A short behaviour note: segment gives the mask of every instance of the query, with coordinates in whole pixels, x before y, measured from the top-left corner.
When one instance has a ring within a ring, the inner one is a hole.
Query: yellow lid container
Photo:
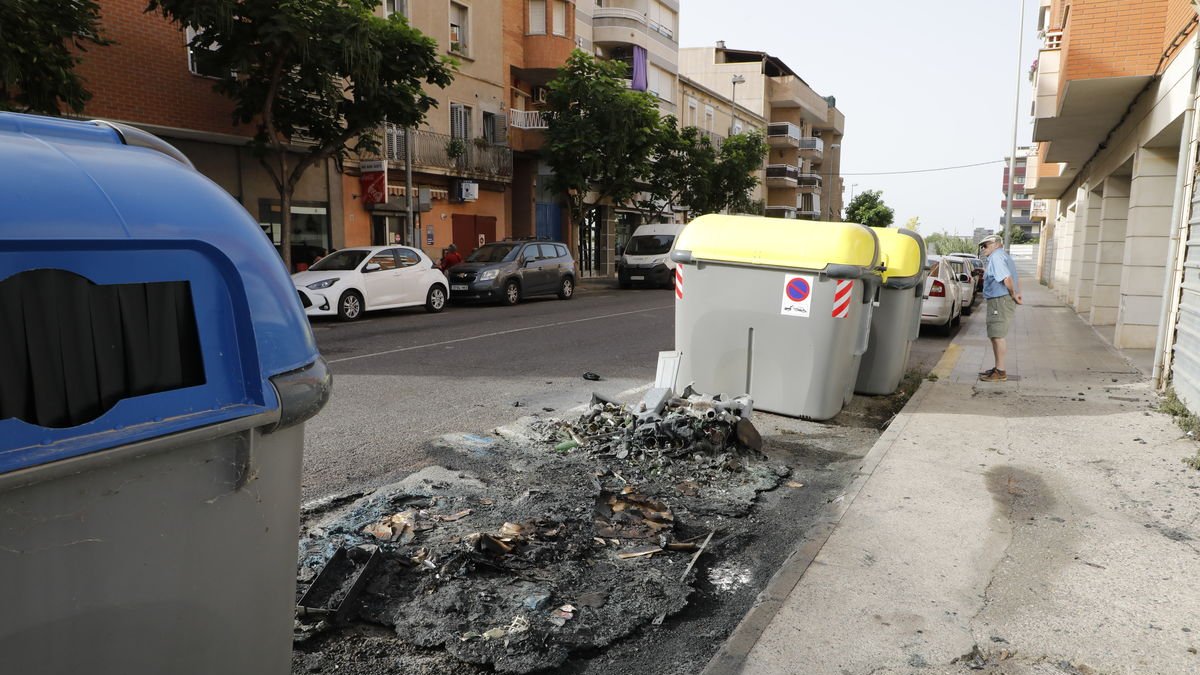
[[[855,223],[814,221],[745,216],[711,214],[702,216],[690,222],[677,239],[673,260],[686,263],[696,261],[719,262],[755,266],[822,271],[831,266],[838,268],[838,276],[861,276],[871,274],[881,261],[878,241],[872,229]]]
[[[881,274],[884,284],[891,287],[911,287],[922,275],[925,264],[925,247],[923,238],[915,232],[907,229],[881,228],[874,228],[881,250],[881,260],[885,267]]]

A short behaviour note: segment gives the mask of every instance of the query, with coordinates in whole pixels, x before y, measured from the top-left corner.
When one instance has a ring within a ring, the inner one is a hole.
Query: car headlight
[[[340,280],[337,278],[330,278],[307,285],[306,288],[313,290],[318,290],[325,289],[330,287]]]
[[[496,279],[498,276],[499,270],[494,269],[482,272],[478,278],[479,281],[486,281]]]

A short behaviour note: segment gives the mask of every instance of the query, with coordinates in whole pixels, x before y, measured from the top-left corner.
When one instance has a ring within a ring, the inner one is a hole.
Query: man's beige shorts
[[[987,337],[992,338],[1005,338],[1008,332],[1014,316],[1016,303],[1010,294],[996,298],[990,298],[986,300],[987,321]]]

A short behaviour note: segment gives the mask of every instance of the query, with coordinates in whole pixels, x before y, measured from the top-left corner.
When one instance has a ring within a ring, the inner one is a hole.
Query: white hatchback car
[[[961,299],[962,291],[953,266],[949,264],[940,256],[931,255],[927,258],[931,267],[926,279],[921,312],[921,324],[938,326],[941,333],[946,336],[950,335],[953,326],[960,318],[962,308]]]
[[[291,275],[301,302],[308,316],[336,316],[345,322],[359,319],[365,311],[408,307],[424,305],[427,311],[435,313],[444,310],[448,297],[448,284],[444,275],[422,251],[404,246],[379,246],[342,249],[323,258],[305,271]]]

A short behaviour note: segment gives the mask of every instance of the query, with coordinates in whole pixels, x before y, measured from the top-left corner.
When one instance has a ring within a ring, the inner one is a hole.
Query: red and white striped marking
[[[833,307],[831,314],[832,318],[848,318],[852,299],[853,280],[836,280],[835,293]]]
[[[677,299],[682,300],[683,296],[683,282],[682,265],[677,265],[675,268],[674,281],[675,279],[675,292]]]

